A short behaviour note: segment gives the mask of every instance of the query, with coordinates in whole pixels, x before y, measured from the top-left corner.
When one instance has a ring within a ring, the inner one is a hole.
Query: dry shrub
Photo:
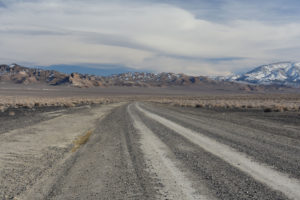
[[[264,112],[272,112],[272,109],[270,108],[266,108],[265,107]]]
[[[66,107],[75,107],[75,104],[71,102],[67,102],[63,105]]]
[[[7,108],[8,107],[2,106],[0,106],[0,112],[5,112]]]
[[[195,107],[198,108],[202,108],[204,106],[201,104],[196,104]]]
[[[11,116],[15,116],[15,112],[13,111],[9,111],[8,115]]]

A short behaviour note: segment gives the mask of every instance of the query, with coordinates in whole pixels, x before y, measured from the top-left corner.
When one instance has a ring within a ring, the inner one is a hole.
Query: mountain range
[[[246,73],[239,75],[233,75],[225,77],[217,77],[216,80],[223,80],[228,81],[243,82],[252,84],[273,85],[280,85],[296,87],[300,87],[300,63],[292,62],[278,62],[280,63],[276,63],[265,65],[260,66]]]
[[[162,87],[185,86],[199,86],[205,88],[211,88],[215,90],[231,90],[254,91],[262,91],[267,87],[247,84],[242,84],[234,82],[220,80],[216,80],[203,76],[189,76],[184,74],[166,73],[160,73],[130,72],[107,76],[100,76],[76,73],[66,74],[53,70],[47,70],[36,68],[30,68],[21,66],[16,64],[11,65],[0,65],[0,82],[7,83],[13,83],[26,85],[33,84],[43,84],[57,86],[70,86],[82,88],[99,87],[119,86],[124,87]],[[278,90],[278,87],[274,88]]]
[[[21,66],[17,64],[7,65],[0,65],[0,82],[7,82],[27,85],[32,84],[43,84],[57,86],[61,86],[62,85],[82,88],[118,86],[137,87],[161,87],[184,86],[198,86],[211,88],[219,90],[236,90],[253,91],[276,90],[291,86],[296,87],[300,86],[300,63],[282,62],[258,67],[244,74],[225,77],[210,78],[205,76],[191,76],[183,74],[167,73],[130,72],[106,76],[100,76],[87,74],[73,73],[68,74],[59,72],[55,70],[47,70],[39,68],[30,68]]]

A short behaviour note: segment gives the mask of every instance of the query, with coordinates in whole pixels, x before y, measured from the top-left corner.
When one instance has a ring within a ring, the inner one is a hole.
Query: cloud
[[[127,0],[98,1],[94,0],[56,0],[52,1],[40,0],[11,0],[6,2],[6,7],[0,13],[0,54],[6,61],[15,62],[32,62],[38,65],[89,63],[118,63],[138,69],[144,69],[158,71],[166,71],[183,72],[191,74],[223,74],[274,61],[296,59],[297,45],[300,41],[300,23],[296,21],[297,13],[286,15],[282,13],[284,9],[293,11],[292,5],[288,4],[279,9],[283,2],[279,0],[261,2],[259,7],[257,1],[242,1],[224,0],[203,1],[189,0],[185,1]],[[285,19],[279,22],[275,20],[281,16]],[[279,48],[282,53],[277,53]],[[286,0],[291,3],[292,0]]]
[[[67,33],[57,31],[49,30],[41,30],[43,29],[38,30],[28,29],[30,30],[22,29],[1,29],[0,27],[0,34],[20,35],[38,36],[45,35],[66,35]]]
[[[278,23],[295,22],[299,21],[300,17],[299,13],[300,1],[296,0],[263,0],[265,1],[257,0],[245,0],[241,1],[235,0],[212,0],[208,1],[204,0],[175,0],[171,1],[167,0],[160,0],[160,2],[164,2],[180,7],[189,11],[194,14],[198,18],[221,23],[225,23],[229,22],[233,20],[257,20],[266,22],[271,23]],[[153,0],[157,2],[159,1]]]

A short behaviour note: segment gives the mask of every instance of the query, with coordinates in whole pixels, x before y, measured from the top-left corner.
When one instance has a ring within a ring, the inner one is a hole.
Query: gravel
[[[184,135],[146,116],[131,103],[120,103],[98,106],[67,109],[57,109],[29,111],[16,110],[14,116],[0,115],[0,156],[0,199],[107,199],[181,199],[188,196],[197,199],[205,198],[212,199],[289,199],[284,194],[273,189],[237,167],[196,144]],[[196,108],[181,108],[157,104],[141,103],[142,108],[170,120],[178,125],[200,133],[213,140],[234,149],[259,163],[268,165],[277,171],[298,180],[300,179],[300,147],[300,117],[295,113],[283,113],[242,112]],[[76,152],[71,152],[73,141],[89,130],[94,130],[89,139]]]

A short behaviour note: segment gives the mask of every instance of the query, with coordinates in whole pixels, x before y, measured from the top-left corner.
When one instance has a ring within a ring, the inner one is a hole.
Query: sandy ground
[[[3,199],[7,199],[19,194],[25,190],[31,187],[36,180],[57,162],[67,156],[75,138],[85,133],[86,131],[95,129],[97,120],[100,119],[113,108],[120,105],[111,104],[111,105],[96,107],[92,109],[88,106],[77,109],[78,111],[71,114],[63,114],[63,110],[42,113],[52,119],[46,120],[30,126],[15,129],[1,134],[0,137],[0,197]]]
[[[300,117],[294,113],[273,113],[208,110],[203,108],[183,108],[151,103],[135,103],[129,102],[91,107],[87,106],[73,111],[57,110],[31,114],[32,118],[44,116],[39,120],[35,120],[27,125],[23,123],[15,128],[5,129],[0,136],[0,194],[2,199],[109,199],[223,199],[229,200],[248,199],[300,199],[299,169]],[[72,153],[73,141],[85,134],[89,130],[93,131],[87,143],[80,146],[76,151]]]

